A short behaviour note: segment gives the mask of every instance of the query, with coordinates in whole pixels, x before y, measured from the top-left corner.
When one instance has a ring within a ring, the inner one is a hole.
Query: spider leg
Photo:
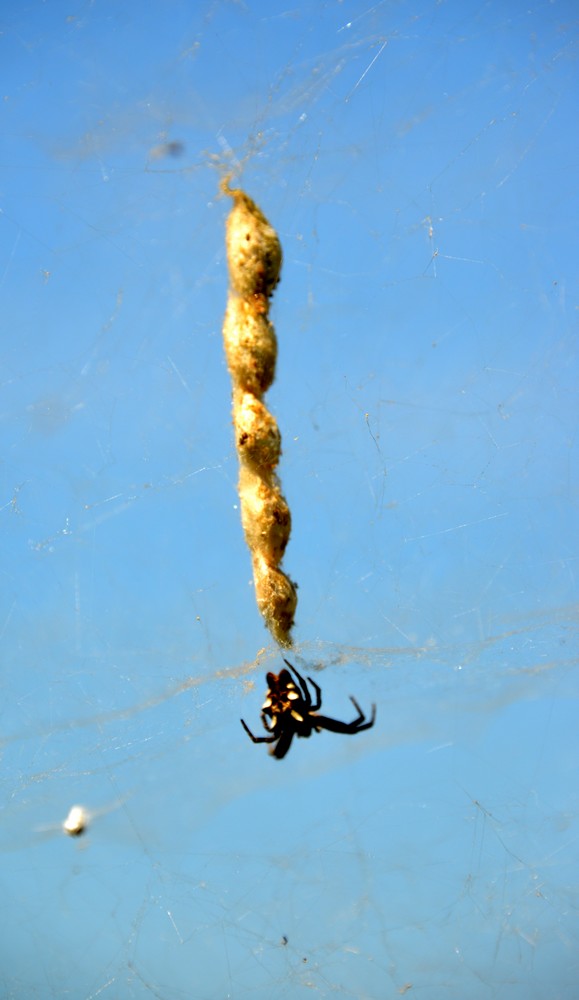
[[[321,706],[321,692],[320,688],[314,680],[308,676],[307,681],[314,687],[316,694],[316,703],[312,705],[312,700],[306,682],[296,669],[284,658],[285,663],[293,672],[296,676],[300,684],[305,702],[308,708],[308,713],[311,711],[317,711]]]
[[[333,732],[347,734],[353,734],[370,728],[374,725],[376,713],[376,707],[374,703],[372,706],[372,712],[370,720],[366,721],[366,717],[357,702],[351,695],[351,699],[358,713],[358,717],[349,723],[338,721],[322,715],[316,715],[311,717],[312,725],[318,729],[325,729]]]
[[[278,740],[278,736],[274,734],[268,737],[255,737],[243,719],[239,719],[241,723],[251,740],[255,743],[273,743]]]
[[[277,759],[283,759],[289,750],[293,738],[294,732],[290,727],[282,731],[281,736],[275,738],[279,741],[276,746],[271,748],[272,749],[268,752]]]
[[[354,696],[349,696],[352,702],[358,713],[358,721],[364,721],[365,717],[364,713]],[[375,705],[373,705],[373,716],[375,716]]]
[[[360,706],[354,697],[350,695],[350,699],[360,716],[355,720],[356,726],[356,732],[371,728],[374,724],[376,716],[376,705],[374,702],[371,707],[372,709],[370,721],[365,721],[365,716]],[[357,723],[365,723],[361,725]],[[354,723],[350,724],[354,726]]]
[[[311,704],[309,711],[314,712],[321,708],[322,702],[321,690],[319,686],[309,675],[307,679],[315,690],[316,694],[316,699],[315,704]]]
[[[308,690],[307,685],[303,678],[299,673],[295,667],[293,667],[284,657],[284,661],[294,674],[297,678],[301,688],[301,693],[305,702],[309,705],[311,702],[311,697]]]
[[[277,718],[275,715],[271,716],[271,725],[269,724],[269,720],[265,710],[262,710],[260,717],[262,722],[262,724],[267,733],[274,733],[276,726]]]

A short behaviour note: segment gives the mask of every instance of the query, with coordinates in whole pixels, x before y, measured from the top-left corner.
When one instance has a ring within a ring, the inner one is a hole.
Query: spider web
[[[6,997],[212,998],[409,996],[572,1000],[577,983],[577,467],[575,214],[577,28],[572,4],[359,3],[118,5],[98,0],[73,7],[33,3],[3,14],[4,116],[0,282],[3,322],[0,510],[3,549],[0,618],[3,650],[0,992]],[[349,695],[378,706],[376,727],[353,738],[327,733],[296,741],[282,763],[246,739],[240,716],[257,732],[267,672],[282,663],[257,614],[239,516],[228,381],[220,335],[227,283],[222,232],[229,205],[216,193],[221,169],[232,168],[278,230],[285,264],[272,309],[280,345],[277,380],[267,397],[284,437],[281,477],[294,522],[284,566],[299,585],[296,644],[288,658],[322,687],[324,714],[349,719]],[[68,838],[61,827],[74,804],[85,807],[83,835]]]

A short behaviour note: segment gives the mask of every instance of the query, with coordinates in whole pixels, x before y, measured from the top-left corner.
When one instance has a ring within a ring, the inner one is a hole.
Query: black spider
[[[376,706],[372,704],[372,713],[370,721],[366,721],[365,715],[354,697],[350,696],[358,715],[351,723],[345,723],[316,713],[322,703],[320,687],[310,678],[306,678],[315,690],[316,700],[314,705],[306,682],[292,665],[284,659],[289,670],[283,669],[278,676],[270,672],[266,676],[268,689],[261,713],[262,723],[269,735],[264,737],[255,737],[242,718],[240,721],[253,743],[273,743],[270,753],[279,760],[286,756],[294,736],[309,738],[313,731],[319,732],[323,729],[339,733],[353,734],[372,727],[375,720]],[[292,677],[290,671],[294,673],[299,683],[299,689]]]

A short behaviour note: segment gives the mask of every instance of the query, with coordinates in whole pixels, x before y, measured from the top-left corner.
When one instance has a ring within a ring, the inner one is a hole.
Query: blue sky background
[[[2,696],[0,991],[4,997],[247,998],[334,996],[371,1000],[399,996],[572,1000],[578,979],[577,495],[577,13],[573,3],[276,3],[65,3],[1,4],[2,140],[0,179],[0,485]],[[238,718],[258,729],[266,672],[282,664],[255,607],[236,494],[237,465],[220,328],[228,291],[223,235],[228,203],[217,190],[224,169],[233,169],[281,235],[285,265],[272,310],[280,345],[277,379],[267,398],[284,435],[281,477],[294,522],[284,566],[300,586],[293,660],[321,684],[326,714],[350,718],[349,694],[378,711],[375,729],[352,738],[325,733],[295,743],[282,763],[246,739]],[[86,837],[67,839],[59,827],[75,802],[92,815]]]

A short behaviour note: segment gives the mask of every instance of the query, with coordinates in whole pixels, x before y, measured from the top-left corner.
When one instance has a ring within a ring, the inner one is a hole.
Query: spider
[[[372,705],[371,719],[367,722],[363,712],[355,698],[350,696],[358,715],[352,722],[346,723],[316,714],[322,703],[320,687],[310,677],[306,678],[315,690],[316,700],[314,705],[306,682],[292,665],[284,659],[289,670],[283,669],[278,676],[270,672],[266,676],[268,689],[261,713],[262,723],[269,735],[262,737],[255,737],[242,718],[241,723],[253,743],[264,743],[275,744],[269,751],[276,759],[284,758],[290,747],[294,735],[309,738],[313,731],[319,732],[323,729],[339,733],[354,734],[372,727],[375,720],[376,706]],[[290,671],[294,673],[299,683],[299,688],[292,678]]]

